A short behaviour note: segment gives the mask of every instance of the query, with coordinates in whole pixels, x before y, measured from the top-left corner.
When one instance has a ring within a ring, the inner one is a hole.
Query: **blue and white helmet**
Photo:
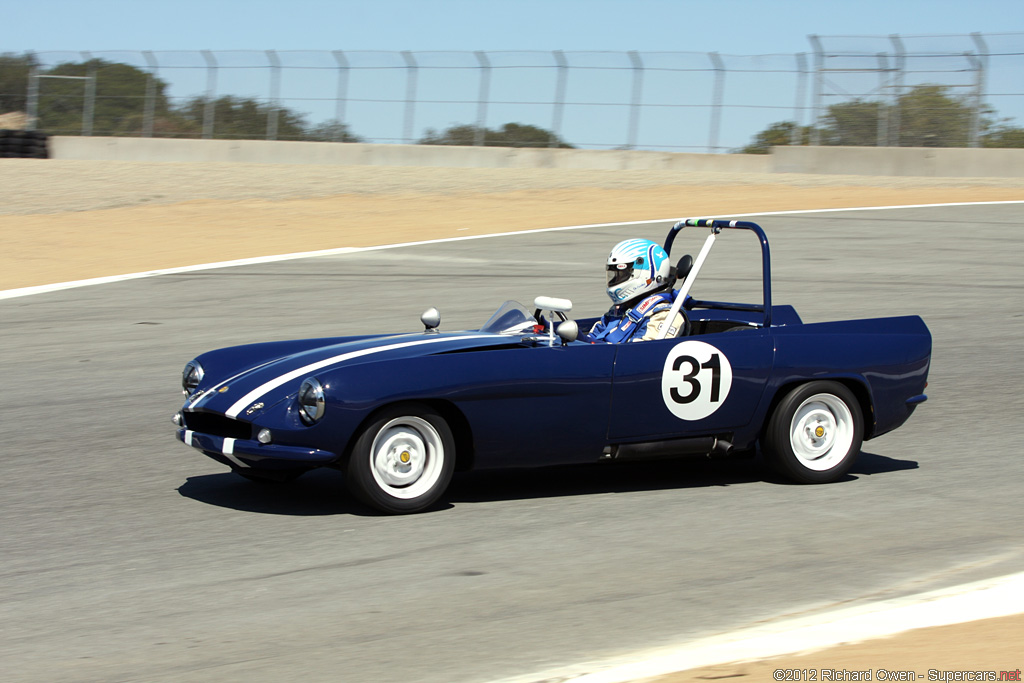
[[[670,267],[668,256],[662,247],[653,241],[642,239],[631,239],[619,243],[612,250],[607,261],[607,292],[612,301],[617,305],[631,300],[641,295],[661,288],[668,282]]]

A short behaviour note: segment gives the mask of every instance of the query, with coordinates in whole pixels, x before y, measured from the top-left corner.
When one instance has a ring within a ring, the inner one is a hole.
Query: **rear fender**
[[[864,377],[856,374],[835,374],[793,379],[782,384],[770,394],[766,392],[767,407],[760,413],[763,417],[760,430],[757,436],[759,440],[763,438],[769,420],[774,413],[778,405],[792,390],[801,385],[813,381],[834,381],[842,384],[850,390],[856,398],[864,418],[864,439],[873,438],[875,430],[875,415],[873,401],[870,386]]]

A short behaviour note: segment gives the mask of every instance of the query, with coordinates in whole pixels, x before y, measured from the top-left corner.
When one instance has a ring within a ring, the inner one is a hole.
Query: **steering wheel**
[[[537,321],[539,323],[543,324],[545,321],[541,314],[543,309],[537,308],[534,313],[534,317]],[[559,321],[563,322],[567,320],[566,316],[563,312],[559,311],[552,311],[559,319]]]

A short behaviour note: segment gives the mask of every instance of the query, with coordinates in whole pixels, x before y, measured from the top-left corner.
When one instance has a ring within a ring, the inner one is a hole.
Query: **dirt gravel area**
[[[5,289],[275,254],[392,243],[568,225],[802,209],[968,201],[1024,199],[1024,179],[946,179],[662,172],[658,171],[571,171],[544,169],[482,169],[108,162],[0,159],[0,290]]]
[[[591,171],[103,162],[0,159],[0,290],[242,258],[352,246],[364,246],[569,225],[806,209],[982,201],[1024,200],[1024,179],[955,179],[615,171]],[[656,679],[661,683],[733,678],[768,681],[776,669],[816,670],[828,669],[862,671],[916,671],[927,679],[928,668],[953,672],[1021,669],[1024,615],[1012,617],[924,630],[805,655],[694,670]]]
[[[643,680],[646,683],[691,683],[720,679],[754,681],[768,681],[891,680],[998,681],[1001,671],[1011,674],[1001,680],[1023,680],[1021,672],[1024,667],[1024,614],[962,624],[921,629],[888,638],[849,644],[805,654],[699,668]],[[967,678],[966,672],[985,672],[986,676]],[[901,672],[912,672],[913,676],[901,676]],[[958,679],[954,672],[962,672]]]

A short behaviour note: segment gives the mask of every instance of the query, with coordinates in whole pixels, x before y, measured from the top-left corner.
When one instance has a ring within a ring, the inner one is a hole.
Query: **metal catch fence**
[[[753,56],[687,52],[388,52],[356,51],[42,52],[0,57],[0,115],[22,102],[30,128],[56,134],[320,140],[408,143],[445,141],[445,132],[460,125],[467,135],[461,144],[562,145],[595,149],[638,149],[719,153],[736,151],[774,124],[786,122],[774,144],[980,145],[999,119],[1024,116],[1024,33],[960,36],[810,36],[810,52]],[[487,136],[507,123],[522,123],[498,143]],[[951,131],[931,139],[921,128],[951,126]],[[536,128],[549,135],[538,139],[520,137]],[[844,129],[843,115],[857,120]]]

